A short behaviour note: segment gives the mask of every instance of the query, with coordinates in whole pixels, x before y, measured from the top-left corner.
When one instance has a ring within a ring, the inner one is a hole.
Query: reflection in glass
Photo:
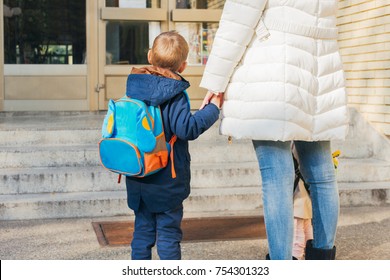
[[[176,29],[187,41],[189,45],[188,65],[206,65],[207,61],[218,26],[218,23],[176,23]]]
[[[129,8],[160,8],[160,0],[106,0],[106,7],[110,7]]]
[[[225,0],[176,0],[176,8],[179,9],[222,9],[225,2]]]
[[[86,47],[86,2],[78,0],[53,0],[49,1],[45,0],[26,1],[4,0],[4,54],[5,64],[80,64],[84,63]]]
[[[156,22],[126,21],[109,21],[106,26],[106,64],[148,64],[147,57],[147,53],[154,39],[160,32],[160,23]]]

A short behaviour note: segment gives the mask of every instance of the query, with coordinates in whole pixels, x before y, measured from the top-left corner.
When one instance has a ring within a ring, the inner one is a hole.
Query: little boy
[[[144,101],[148,105],[160,105],[166,139],[168,143],[174,136],[178,136],[173,148],[173,156],[169,160],[167,167],[152,175],[142,178],[126,177],[128,205],[135,213],[135,220],[133,238],[131,245],[132,251],[132,259],[151,259],[151,249],[157,242],[157,251],[160,259],[167,260],[181,259],[181,250],[180,243],[182,239],[181,223],[183,215],[183,201],[190,195],[190,157],[188,145],[188,141],[195,139],[214,124],[218,119],[219,115],[220,97],[215,96],[205,108],[193,114],[191,112],[188,98],[184,91],[190,86],[189,82],[178,74],[184,71],[188,54],[188,45],[184,38],[175,31],[171,31],[160,34],[154,41],[152,49],[148,52],[148,62],[153,65],[138,69],[134,68],[128,78],[126,96]]]

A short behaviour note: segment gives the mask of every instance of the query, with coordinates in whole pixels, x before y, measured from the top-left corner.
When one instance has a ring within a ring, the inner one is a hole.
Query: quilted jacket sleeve
[[[169,112],[169,119],[170,129],[179,139],[186,140],[194,140],[200,136],[204,132],[208,129],[218,120],[219,116],[219,111],[218,107],[213,104],[208,104],[204,109],[197,111],[193,114],[191,113],[189,104],[187,99],[184,94],[178,94],[171,102]]]
[[[268,0],[227,0],[225,4],[217,32],[213,43],[212,50],[209,57],[200,86],[209,90],[217,92],[224,92],[235,68],[240,60],[252,38],[265,6]]]

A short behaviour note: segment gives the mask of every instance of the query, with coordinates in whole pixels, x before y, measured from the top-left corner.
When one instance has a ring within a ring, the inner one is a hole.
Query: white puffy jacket
[[[240,138],[281,141],[296,140],[314,141],[325,140],[344,139],[347,133],[348,121],[343,69],[337,43],[336,16],[337,0],[227,0],[200,86],[216,92],[225,92],[225,100],[222,111],[223,118],[220,129],[222,134]]]

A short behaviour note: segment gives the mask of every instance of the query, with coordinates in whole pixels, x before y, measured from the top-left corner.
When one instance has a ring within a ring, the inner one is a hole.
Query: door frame
[[[0,110],[7,111],[82,111],[94,110],[94,99],[90,89],[92,83],[89,79],[94,79],[96,75],[93,62],[93,48],[96,46],[95,35],[89,35],[98,31],[93,26],[97,19],[94,20],[96,8],[96,1],[91,1],[85,0],[86,12],[85,16],[86,24],[86,54],[88,54],[88,64],[67,65],[43,64],[4,64],[4,20],[3,15],[0,20],[0,63],[1,67],[0,72],[1,85],[0,90]],[[2,15],[4,1],[0,0],[0,10]],[[29,88],[36,89],[29,96],[28,91]],[[61,85],[56,87],[56,81],[61,82]],[[68,92],[74,95],[70,97],[67,97]],[[78,87],[73,91],[72,86]]]
[[[0,90],[0,112],[3,111],[4,103],[4,55],[4,31],[3,33],[4,27],[3,7],[3,0],[0,0],[0,16],[1,14],[0,21],[0,27],[1,25],[0,32],[0,79],[1,83]]]
[[[107,77],[126,77],[133,66],[140,67],[144,65],[105,65],[106,50],[105,43],[106,38],[105,31],[107,20],[114,19],[152,21],[160,21],[161,32],[175,29],[176,22],[218,22],[221,14],[222,10],[198,10],[176,9],[176,0],[160,0],[161,8],[148,8],[143,11],[139,9],[111,8],[105,8],[105,0],[91,1],[85,0],[86,4],[86,51],[88,55],[86,65],[75,65],[75,67],[64,70],[57,66],[53,65],[4,65],[4,28],[0,28],[0,111],[35,111],[58,110],[63,111],[67,110],[90,111],[106,110],[108,100],[105,86]],[[86,77],[86,87],[85,98],[81,99],[39,100],[6,100],[6,80],[10,77],[21,77],[25,75],[38,80],[43,76],[71,76]],[[205,66],[190,66],[182,73],[186,77],[201,77]],[[196,89],[198,98],[203,94],[202,89]],[[3,0],[0,0],[0,13],[3,14]],[[195,82],[189,91],[190,96],[196,86]],[[4,26],[4,18],[0,16],[0,26]],[[194,107],[200,102],[196,100]],[[158,0],[153,0],[156,4]]]
[[[87,59],[87,77],[88,83],[87,87],[88,91],[87,95],[89,100],[89,111],[95,111],[99,110],[99,102],[98,95],[95,88],[99,81],[98,79],[99,75],[99,64],[98,60],[99,50],[99,5],[98,1],[90,1],[86,0],[86,9],[87,13],[86,15],[86,19],[87,53],[89,57]]]
[[[222,9],[190,9],[176,9],[176,0],[160,0],[160,8],[133,9],[125,8],[105,8],[105,0],[99,0],[98,14],[99,12],[98,35],[98,77],[96,85],[95,83],[96,92],[98,92],[98,110],[107,110],[107,104],[109,100],[107,97],[108,91],[107,86],[107,78],[114,77],[118,77],[119,83],[125,83],[124,77],[127,77],[133,67],[141,67],[145,65],[106,65],[106,25],[108,20],[154,21],[160,23],[161,32],[175,29],[176,22],[186,22],[190,23],[209,22],[219,22],[222,13]],[[190,103],[195,110],[200,105],[206,90],[197,88],[195,83],[188,91],[191,99],[193,94],[197,100]],[[195,80],[203,75],[204,66],[188,66],[182,74],[187,78],[193,79],[195,76]],[[158,1],[154,0],[155,4]]]
[[[98,75],[97,82],[95,85],[95,91],[98,95],[98,110],[107,110],[107,105],[108,101],[107,94],[107,77],[112,76],[127,76],[131,71],[132,67],[141,67],[145,65],[106,65],[106,25],[109,20],[149,21],[160,22],[160,27],[162,32],[168,30],[168,0],[160,0],[160,8],[146,8],[142,9],[138,8],[105,8],[105,0],[98,0],[98,10],[99,17],[98,24],[98,32],[99,36],[98,41]],[[154,0],[152,5],[157,6],[157,1]]]

